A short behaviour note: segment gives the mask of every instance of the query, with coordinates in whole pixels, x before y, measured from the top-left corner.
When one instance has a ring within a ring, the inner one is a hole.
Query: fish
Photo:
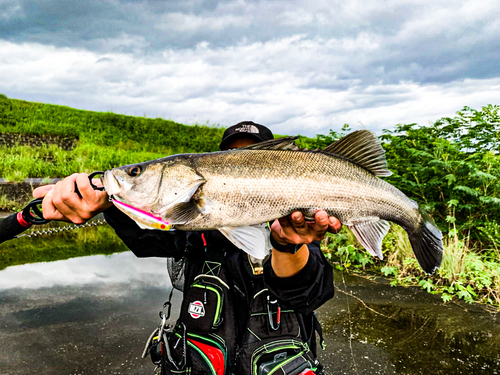
[[[312,221],[317,210],[324,210],[349,228],[363,247],[371,254],[382,259],[382,241],[390,227],[389,221],[400,225],[407,233],[415,256],[424,272],[431,274],[439,267],[443,255],[442,234],[426,211],[401,191],[381,178],[392,174],[388,169],[384,150],[374,134],[367,130],[358,130],[347,135],[321,150],[301,149],[295,145],[295,137],[280,138],[253,144],[241,148],[211,153],[178,154],[155,160],[113,168],[105,172],[102,178],[103,185],[115,205],[134,220],[141,228],[152,229],[196,231],[201,230],[218,230],[239,248],[259,259],[263,259],[269,246],[269,233],[261,225],[299,210],[307,219]]]

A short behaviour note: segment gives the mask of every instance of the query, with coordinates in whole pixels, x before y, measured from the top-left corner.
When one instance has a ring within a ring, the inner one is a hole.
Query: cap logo
[[[242,132],[251,133],[255,133],[259,134],[259,130],[256,126],[252,125],[243,125],[240,127],[233,130],[236,132]]]

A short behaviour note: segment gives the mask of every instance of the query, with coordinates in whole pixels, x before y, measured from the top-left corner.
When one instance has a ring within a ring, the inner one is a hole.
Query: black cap
[[[252,138],[258,141],[264,141],[274,139],[273,133],[266,127],[262,125],[255,123],[251,121],[244,121],[230,127],[226,129],[223,135],[222,140],[219,147],[222,150],[226,149],[228,145],[232,142],[237,139],[244,138]]]

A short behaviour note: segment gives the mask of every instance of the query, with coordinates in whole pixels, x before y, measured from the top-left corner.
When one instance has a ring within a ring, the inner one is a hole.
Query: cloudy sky
[[[339,128],[345,123],[379,132],[398,123],[428,123],[444,116],[452,116],[465,105],[477,108],[487,104],[500,104],[500,2],[496,0],[399,0],[303,1],[127,0],[0,0],[0,92],[12,98],[71,106],[77,108],[151,117],[161,117],[188,124],[203,123],[225,126],[244,120],[251,120],[268,125],[277,133],[313,135]]]

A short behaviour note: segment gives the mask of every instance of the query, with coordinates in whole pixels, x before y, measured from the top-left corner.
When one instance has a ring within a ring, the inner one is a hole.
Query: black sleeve
[[[112,226],[116,233],[129,249],[138,257],[173,257],[177,260],[181,258],[184,254],[186,246],[186,232],[182,231],[166,231],[142,229],[130,218],[113,206],[104,212],[104,216],[107,223]]]
[[[283,278],[277,277],[272,268],[270,259],[264,264],[264,281],[270,292],[276,296],[284,306],[306,314],[312,312],[328,300],[332,298],[334,294],[333,269],[322,253],[319,246],[319,242],[314,242],[308,245],[310,253],[308,261],[302,270],[294,276]]]

